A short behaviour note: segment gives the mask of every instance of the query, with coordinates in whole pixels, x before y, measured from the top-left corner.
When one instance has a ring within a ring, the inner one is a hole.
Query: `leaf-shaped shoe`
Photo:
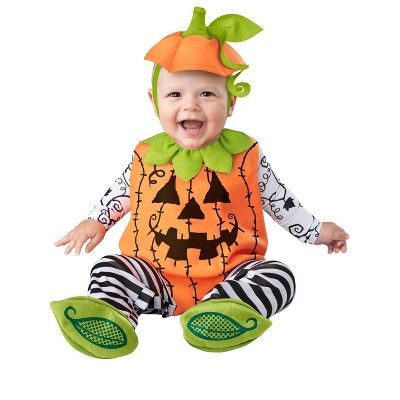
[[[102,300],[86,296],[78,296],[58,301],[54,301],[50,304],[62,332],[67,341],[77,350],[89,356],[100,358],[114,358],[129,354],[137,347],[138,341],[134,328],[125,315],[114,307]]]
[[[247,304],[237,299],[226,299],[224,298],[205,301],[192,307],[182,314],[180,319],[183,330],[184,337],[189,344],[197,348],[205,351],[218,352],[228,351],[246,345],[261,335],[267,329],[271,326],[272,322]]]

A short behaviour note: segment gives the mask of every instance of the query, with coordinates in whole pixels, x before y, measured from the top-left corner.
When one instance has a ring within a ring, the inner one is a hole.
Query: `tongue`
[[[186,121],[183,121],[182,125],[184,129],[191,130],[199,129],[202,127],[203,123],[202,121],[188,120],[184,120]]]

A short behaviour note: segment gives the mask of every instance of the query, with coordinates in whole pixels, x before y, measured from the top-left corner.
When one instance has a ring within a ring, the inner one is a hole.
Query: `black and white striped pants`
[[[124,313],[136,328],[139,315],[153,313],[167,317],[173,314],[176,305],[161,274],[148,263],[142,259],[121,255],[109,255],[102,258],[93,266],[88,291],[90,296],[104,300]],[[269,318],[289,305],[293,299],[295,292],[295,280],[293,275],[286,265],[277,261],[249,261],[236,266],[225,278],[203,297],[202,301],[211,299],[230,298],[239,299],[251,306],[265,317]]]

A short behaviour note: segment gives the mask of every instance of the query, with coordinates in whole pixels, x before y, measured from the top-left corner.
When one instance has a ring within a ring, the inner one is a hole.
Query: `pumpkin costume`
[[[227,165],[229,171],[219,174],[207,167],[187,174],[181,172],[186,181],[175,174],[180,172],[168,164],[158,165],[157,158],[163,157],[162,148],[177,147],[167,134],[163,133],[144,141],[136,147],[131,175],[131,202],[132,217],[120,241],[120,253],[146,260],[156,268],[167,282],[173,297],[177,304],[176,314],[180,314],[199,302],[204,295],[223,279],[224,275],[244,261],[263,259],[267,248],[267,236],[265,230],[260,196],[250,195],[258,192],[258,145],[241,132],[223,130],[219,140],[206,147],[213,155],[217,154],[216,147],[220,146],[229,155],[233,154],[231,165]],[[152,147],[157,149],[152,153]],[[167,142],[164,146],[160,142]]]
[[[202,148],[190,149],[180,147],[165,131],[140,142],[135,148],[132,160],[121,180],[125,202],[123,207],[124,213],[131,211],[131,218],[120,240],[121,254],[102,257],[92,268],[88,297],[76,297],[52,303],[52,308],[63,334],[71,345],[84,354],[101,358],[112,358],[128,354],[136,348],[138,340],[134,329],[141,314],[156,313],[166,317],[180,314],[184,337],[192,346],[207,351],[225,351],[246,345],[259,336],[271,325],[269,317],[291,304],[295,291],[295,280],[290,270],[281,262],[264,260],[268,242],[263,216],[266,201],[271,205],[272,214],[278,215],[281,209],[275,204],[282,201],[285,214],[297,206],[296,214],[287,219],[289,232],[309,242],[318,235],[319,221],[305,211],[295,197],[276,179],[279,190],[266,197],[261,196],[264,188],[275,176],[265,162],[257,141],[244,133],[224,128],[216,140]],[[165,37],[150,50],[145,58],[156,63],[153,74],[153,99],[157,108],[157,77],[162,66],[171,73],[190,70],[200,70],[227,77],[227,88],[231,96],[244,96],[250,92],[248,83],[234,83],[237,76],[248,67],[237,52],[226,43],[249,39],[262,29],[244,17],[232,14],[220,17],[205,27],[205,9],[196,6],[189,29]],[[109,224],[102,220],[103,212],[111,216],[112,206],[101,199],[101,211],[95,218],[109,227],[120,218]],[[266,181],[264,187],[260,181],[261,166],[268,172],[262,174]],[[304,214],[308,222],[302,227],[299,221]],[[273,198],[276,193],[282,194],[282,198]]]

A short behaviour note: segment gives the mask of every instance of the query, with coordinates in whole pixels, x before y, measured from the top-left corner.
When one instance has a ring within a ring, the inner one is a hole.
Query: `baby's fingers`
[[[85,248],[85,252],[89,253],[91,251],[100,243],[102,239],[101,235],[97,234],[89,241]]]
[[[57,247],[67,244],[70,240],[70,239],[69,235],[65,235],[65,236],[53,244]]]
[[[336,248],[339,250],[335,252],[340,252],[340,251],[344,253],[347,251],[347,245],[346,241],[338,241],[336,244]]]
[[[345,253],[347,250],[347,245],[346,241],[334,241],[328,246],[330,250],[331,251],[328,251],[329,254],[333,252],[337,253],[341,252]]]
[[[78,255],[79,255],[83,246],[87,240],[86,238],[81,238],[77,240],[75,248],[75,254]]]
[[[343,230],[335,230],[333,233],[333,240],[336,241],[344,241],[348,239],[349,239],[349,235]]]
[[[69,254],[75,246],[76,245],[76,241],[77,240],[73,239],[71,240],[70,240],[68,244],[66,250],[65,248],[64,254]]]

